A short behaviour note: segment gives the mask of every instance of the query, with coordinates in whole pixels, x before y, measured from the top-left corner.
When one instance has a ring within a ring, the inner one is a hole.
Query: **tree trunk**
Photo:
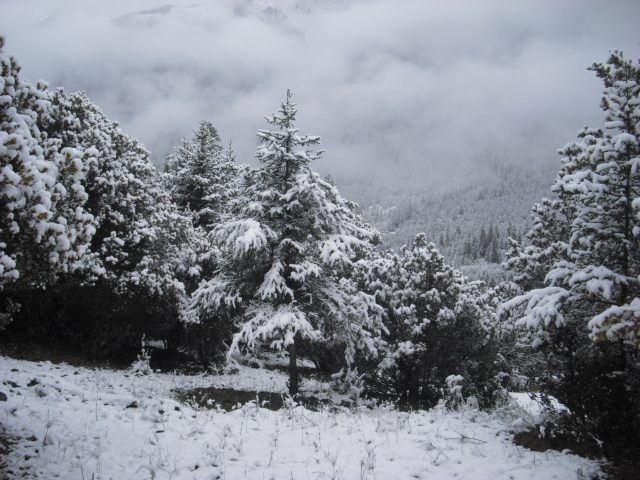
[[[287,347],[287,349],[289,356],[289,393],[291,397],[295,397],[298,393],[299,384],[298,375],[297,363],[296,348],[295,341]]]

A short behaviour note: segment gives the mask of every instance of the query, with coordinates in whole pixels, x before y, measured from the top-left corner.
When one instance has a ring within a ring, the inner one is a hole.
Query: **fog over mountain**
[[[497,182],[488,156],[518,167],[541,184],[550,183],[558,166],[556,150],[573,139],[583,124],[601,125],[602,115],[598,105],[602,82],[585,69],[594,62],[606,60],[609,50],[622,49],[630,58],[640,55],[640,3],[633,0],[528,1],[322,0],[224,0],[212,2],[176,1],[168,5],[158,1],[34,1],[0,0],[0,33],[7,37],[7,49],[25,65],[23,76],[34,81],[41,78],[68,91],[85,90],[94,102],[151,150],[156,165],[163,165],[165,154],[203,118],[216,125],[224,141],[232,140],[240,163],[253,163],[257,130],[266,126],[263,116],[276,111],[290,88],[299,107],[298,124],[302,132],[321,136],[326,155],[314,168],[333,176],[346,193],[370,209],[378,200],[384,208],[401,203],[401,196],[451,192],[482,181]],[[518,219],[526,215],[534,191],[516,208]]]

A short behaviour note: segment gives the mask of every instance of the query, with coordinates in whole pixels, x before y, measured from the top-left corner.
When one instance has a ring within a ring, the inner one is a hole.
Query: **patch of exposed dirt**
[[[278,410],[283,407],[284,402],[282,394],[268,392],[242,391],[231,389],[207,387],[208,388],[199,388],[177,391],[177,398],[180,402],[195,406],[202,408],[220,408],[224,410],[229,411],[236,409],[239,405],[243,405],[250,402],[257,402],[259,406],[273,410]]]
[[[234,410],[250,402],[254,402],[260,407],[269,409],[275,411],[280,410],[285,404],[286,395],[270,392],[243,391],[231,389],[208,387],[206,388],[196,388],[188,390],[180,390],[176,391],[176,397],[178,401],[195,407],[212,409],[219,408],[228,411]],[[330,401],[325,401],[313,396],[300,396],[296,399],[296,403],[303,406],[308,409],[316,411],[320,409],[331,405]]]

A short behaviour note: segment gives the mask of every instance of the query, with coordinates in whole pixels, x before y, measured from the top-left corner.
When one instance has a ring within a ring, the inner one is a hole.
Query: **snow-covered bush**
[[[61,141],[50,137],[38,125],[51,114],[51,95],[44,84],[33,85],[19,78],[20,67],[16,60],[4,53],[4,39],[0,37],[0,198],[0,289],[15,282],[21,287],[41,288],[54,282],[57,274],[75,269],[83,261],[87,245],[95,231],[92,224],[93,218],[85,209],[87,197],[83,184],[89,168],[97,152],[92,148],[82,149],[61,145]]]
[[[445,397],[448,401],[449,405],[456,406],[464,403],[463,392],[463,387],[462,383],[464,379],[461,375],[449,375],[445,380],[447,387],[447,389],[445,393]]]
[[[88,195],[83,185],[97,154],[96,149],[63,145],[60,140],[47,134],[41,127],[42,122],[50,119],[52,111],[52,95],[44,84],[32,85],[19,77],[20,67],[16,60],[4,53],[4,39],[0,37],[0,213],[0,314],[0,328],[38,308],[40,302],[32,302],[22,294],[27,291],[34,291],[36,298],[43,296],[45,291],[58,281],[60,276],[80,269],[86,260],[89,243],[95,233],[94,218],[87,208]],[[25,334],[29,331],[19,325],[14,327]],[[30,303],[28,311],[20,308]]]
[[[143,335],[141,342],[141,353],[137,355],[137,359],[131,366],[131,373],[138,375],[148,375],[154,372],[153,371],[150,365],[151,355],[145,341],[145,335]]]
[[[190,218],[179,211],[160,181],[147,151],[137,140],[122,132],[117,122],[112,121],[82,93],[67,94],[59,89],[52,97],[52,117],[41,126],[51,135],[61,139],[62,145],[94,149],[96,155],[84,182],[85,189],[88,195],[87,208],[94,218],[95,232],[80,276],[66,279],[63,285],[69,308],[65,313],[70,317],[70,326],[79,334],[93,336],[92,340],[85,342],[94,355],[116,350],[125,345],[133,345],[144,331],[158,338],[167,338],[180,331],[179,319],[186,297],[184,280],[198,273],[198,242],[204,243],[196,233]],[[96,303],[112,305],[89,314]]]
[[[389,252],[377,257],[361,260],[356,264],[354,278],[362,290],[372,295],[383,309],[386,332],[382,336],[383,342],[379,348],[380,358],[375,364],[369,364],[366,377],[368,389],[377,394],[394,394],[408,401],[434,405],[442,397],[447,378],[455,373],[466,377],[470,395],[476,395],[485,406],[492,403],[497,371],[495,346],[491,340],[493,330],[486,320],[488,313],[480,283],[469,282],[461,273],[448,265],[433,244],[426,242],[426,234],[418,234],[411,248],[402,248],[399,253]]]
[[[0,62],[2,69],[0,101],[0,205],[3,213],[0,219],[0,311],[3,324],[12,316],[15,320],[14,333],[67,344],[93,355],[101,355],[135,343],[144,330],[161,339],[179,330],[179,318],[185,304],[186,293],[184,281],[200,274],[201,257],[212,255],[204,237],[195,233],[191,220],[179,211],[160,182],[146,150],[139,142],[122,132],[117,123],[110,120],[82,93],[68,95],[63,91],[50,92],[41,84],[33,86],[19,78],[19,65],[0,49]],[[18,305],[29,305],[18,312]]]
[[[344,368],[337,373],[331,375],[332,380],[331,385],[332,390],[337,393],[348,396],[353,401],[357,401],[360,397],[364,390],[364,374],[359,374],[357,368],[349,369],[345,372]]]

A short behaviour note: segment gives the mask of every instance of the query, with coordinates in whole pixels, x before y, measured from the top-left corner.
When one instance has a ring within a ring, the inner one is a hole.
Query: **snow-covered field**
[[[510,427],[518,417],[504,413],[490,415],[468,407],[452,412],[444,408],[408,413],[382,407],[373,409],[335,407],[312,411],[291,403],[278,411],[268,410],[253,402],[229,412],[213,409],[194,409],[176,400],[175,389],[212,386],[251,390],[284,391],[286,379],[281,372],[241,367],[238,374],[214,376],[179,376],[157,373],[146,376],[135,376],[122,371],[94,370],[44,362],[34,363],[0,357],[0,391],[7,395],[7,402],[0,402],[0,421],[7,434],[16,439],[11,451],[2,461],[6,478],[117,479],[281,479],[298,480],[321,479],[471,479],[475,480],[526,479],[583,479],[599,469],[595,463],[567,453],[530,451],[511,443]]]

